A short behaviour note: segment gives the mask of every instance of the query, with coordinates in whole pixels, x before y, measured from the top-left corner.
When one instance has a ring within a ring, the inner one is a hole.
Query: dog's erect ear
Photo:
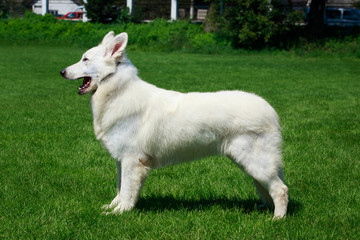
[[[114,33],[115,32],[111,31],[105,35],[101,43],[102,44],[107,44],[110,40],[114,38]]]
[[[106,55],[111,57],[116,60],[117,59],[121,56],[127,44],[128,38],[128,36],[126,32],[124,32],[116,36],[110,41],[107,44],[107,50]]]

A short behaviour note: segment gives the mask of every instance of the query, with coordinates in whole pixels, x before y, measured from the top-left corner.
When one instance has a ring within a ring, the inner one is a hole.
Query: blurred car
[[[340,8],[330,7],[325,9],[325,18],[324,16],[325,21],[325,25],[330,26],[349,27],[360,26],[360,10],[355,9],[351,8]]]
[[[324,16],[324,23],[326,26],[333,27],[335,26],[340,27],[353,27],[360,26],[360,10],[352,8],[351,8],[329,7],[325,9]],[[309,7],[305,9],[305,13],[304,18],[306,24],[308,24],[308,17],[310,12],[310,8]]]
[[[61,17],[58,17],[59,20],[63,20],[78,21],[83,19],[83,12],[70,12]]]

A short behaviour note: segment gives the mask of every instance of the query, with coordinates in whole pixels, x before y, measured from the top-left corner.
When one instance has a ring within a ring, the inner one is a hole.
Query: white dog
[[[166,166],[194,160],[213,155],[224,155],[230,158],[253,179],[258,193],[264,203],[275,207],[274,218],[282,218],[286,215],[288,200],[288,189],[283,181],[281,154],[281,133],[278,117],[273,108],[263,99],[253,94],[239,91],[223,91],[212,93],[182,93],[161,89],[142,80],[137,76],[137,70],[128,59],[124,51],[127,44],[128,36],[125,32],[114,37],[114,32],[109,32],[98,46],[86,51],[79,62],[62,70],[61,75],[68,79],[76,79],[83,78],[83,84],[79,89],[80,96],[90,92],[95,134],[116,161],[118,170],[117,195],[110,204],[105,207],[111,213],[121,213],[134,207],[136,203],[145,180],[150,170]]]

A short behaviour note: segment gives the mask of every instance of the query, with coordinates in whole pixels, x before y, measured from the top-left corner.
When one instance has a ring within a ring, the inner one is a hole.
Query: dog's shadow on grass
[[[196,200],[182,199],[178,199],[171,196],[152,196],[148,197],[140,198],[136,206],[137,209],[141,211],[153,211],[160,212],[170,210],[182,210],[184,209],[190,211],[204,211],[213,207],[217,206],[223,209],[229,209],[240,210],[247,214],[257,211],[267,212],[273,210],[266,207],[258,207],[262,204],[259,200],[251,199],[234,199],[220,198],[202,199]],[[288,215],[294,215],[301,208],[301,204],[298,202],[290,200],[288,207]]]

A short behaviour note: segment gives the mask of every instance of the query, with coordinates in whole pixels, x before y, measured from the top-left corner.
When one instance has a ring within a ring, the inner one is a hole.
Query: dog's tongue
[[[85,90],[90,86],[91,82],[91,78],[89,77],[84,77],[83,82],[83,83],[79,88],[79,93],[80,95],[84,94]]]
[[[83,82],[83,86],[82,84],[81,88],[85,88],[88,87],[89,83],[90,85],[91,79],[90,77],[84,77]]]

